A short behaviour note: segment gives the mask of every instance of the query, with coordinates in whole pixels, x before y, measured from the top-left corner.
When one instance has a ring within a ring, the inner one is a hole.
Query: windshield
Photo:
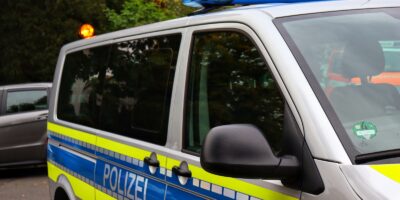
[[[400,24],[400,9],[395,7],[390,9],[377,9],[323,13],[285,18],[277,21],[279,30],[284,34],[286,40],[303,70],[307,68],[314,75],[313,80],[318,82],[317,86],[323,98],[318,99],[329,103],[322,103],[326,112],[330,109],[335,113],[327,116],[332,120],[337,120],[342,127],[334,130],[343,130],[346,139],[356,154],[365,154],[390,150],[400,149]]]

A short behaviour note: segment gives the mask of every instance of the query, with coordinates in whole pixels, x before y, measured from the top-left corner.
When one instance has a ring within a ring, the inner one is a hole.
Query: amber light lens
[[[94,36],[94,29],[92,25],[88,24],[84,24],[80,27],[79,32],[79,37],[84,38],[82,39],[90,38]]]

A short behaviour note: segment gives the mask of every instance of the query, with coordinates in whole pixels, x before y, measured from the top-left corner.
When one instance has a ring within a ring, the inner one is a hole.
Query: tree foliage
[[[54,71],[59,51],[62,45],[79,39],[77,35],[78,28],[84,23],[92,23],[96,28],[97,33],[107,32],[107,21],[103,11],[107,5],[106,0],[45,0],[41,1],[29,0],[2,0],[0,9],[0,85],[27,82],[33,82],[52,81]],[[116,2],[116,0],[112,1],[108,2]]]
[[[146,0],[126,0],[123,4],[120,11],[114,9],[106,8],[105,11],[107,18],[110,23],[111,29],[115,30],[147,24],[155,22],[162,21],[175,18],[184,16],[191,12],[192,10],[183,6],[180,0],[158,0],[154,1]]]
[[[79,39],[77,33],[80,26],[84,23],[89,23],[94,26],[97,34],[105,33],[110,31],[149,23],[173,18],[185,15],[190,9],[183,7],[180,0],[156,0],[154,1],[144,0],[44,0],[40,1],[32,0],[2,0],[0,8],[0,85],[28,82],[37,82],[52,81],[53,75],[57,60],[60,48],[65,44]]]

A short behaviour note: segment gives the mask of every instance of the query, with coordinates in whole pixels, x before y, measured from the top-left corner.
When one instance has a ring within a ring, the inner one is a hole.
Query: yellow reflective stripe
[[[48,121],[47,127],[49,131],[52,131],[72,138],[78,140],[94,145],[96,145],[96,136],[92,134],[80,131],[62,126],[49,122]]]
[[[105,193],[101,191],[96,189],[96,200],[113,200],[117,199],[113,197],[108,195],[108,194]]]
[[[63,174],[60,169],[56,167],[52,164],[48,162],[47,161],[48,176],[52,181],[57,182],[58,180],[58,176],[61,174]]]
[[[371,165],[370,167],[382,174],[391,179],[397,182],[398,183],[400,183],[400,164],[387,164],[385,165]]]
[[[190,169],[192,173],[192,177],[227,188],[233,190],[261,199],[268,199],[291,200],[297,200],[298,198],[288,195],[281,193],[256,185],[243,181],[239,179],[226,177],[212,174],[207,172],[200,167],[193,165],[189,165],[189,169]],[[179,166],[180,161],[174,159],[168,158],[167,165],[167,169],[171,170],[175,166]]]
[[[150,156],[151,152],[138,148],[128,145],[124,144],[108,139],[97,136],[97,143],[96,140],[96,135],[61,126],[50,122],[48,122],[48,130],[64,135],[71,138],[95,145],[99,147],[131,157],[138,159],[143,161],[145,157]],[[166,157],[162,155],[156,154],[162,168],[166,166]]]
[[[97,146],[106,149],[122,154],[128,156],[135,158],[142,161],[145,159],[143,158],[150,156],[151,152],[138,148],[128,145],[124,144],[108,139],[100,137],[98,137],[97,140]],[[157,157],[160,163],[160,167],[165,167],[166,163],[166,157],[162,155],[157,154]]]
[[[179,166],[181,162],[177,160],[170,158],[168,158],[167,163],[167,164],[166,168],[170,170],[173,170],[171,169],[175,166]]]
[[[57,182],[58,178],[61,174],[65,176],[68,180],[70,183],[72,188],[75,195],[81,199],[85,200],[86,199],[94,199],[95,189],[94,187],[88,184],[69,174],[49,162],[47,162],[48,172],[48,177],[55,182]]]

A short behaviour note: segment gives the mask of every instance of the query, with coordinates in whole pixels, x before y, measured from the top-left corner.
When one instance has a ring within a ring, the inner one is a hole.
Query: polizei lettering
[[[128,171],[106,163],[104,167],[103,180],[102,182],[103,186],[109,189],[113,192],[115,192],[128,198],[132,200],[145,200],[146,198],[148,179],[130,172]]]

